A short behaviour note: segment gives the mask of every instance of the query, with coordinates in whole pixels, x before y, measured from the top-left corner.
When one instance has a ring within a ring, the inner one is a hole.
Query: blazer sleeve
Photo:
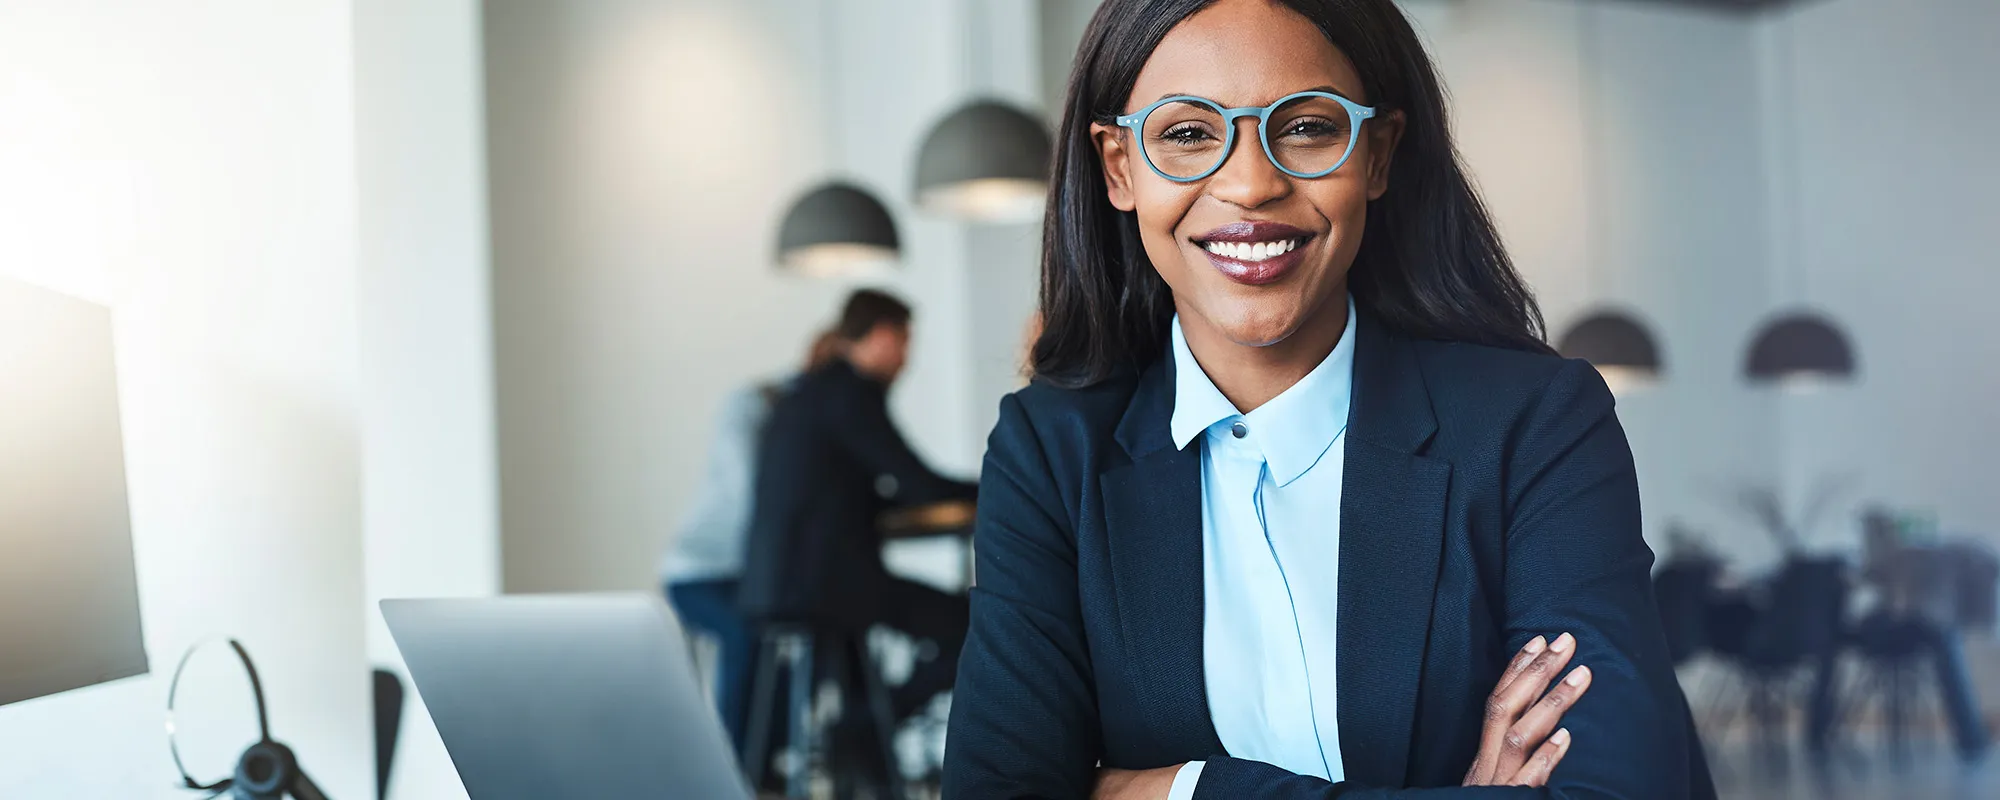
[[[876,474],[890,476],[895,482],[895,491],[888,499],[892,505],[905,506],[974,498],[977,493],[977,484],[949,479],[933,471],[908,445],[889,416],[886,390],[879,385],[859,379],[843,386],[834,418],[829,425],[843,446],[862,464]]]
[[[1004,398],[982,472],[975,537],[977,558],[969,635],[961,656],[947,736],[943,778],[944,796],[969,800],[1087,798],[1092,790],[1100,747],[1095,697],[1077,587],[1077,555],[1073,531],[1031,424],[1015,396]]]
[[[1516,428],[1506,462],[1508,513],[1503,574],[1509,654],[1538,634],[1573,633],[1579,645],[1570,666],[1588,665],[1594,674],[1591,689],[1562,718],[1574,741],[1545,788],[1487,787],[1389,790],[1299,776],[1271,765],[1231,758],[1213,759],[1205,765],[1195,796],[1199,800],[1241,797],[1306,799],[1329,798],[1599,798],[1621,800],[1685,799],[1703,788],[1691,785],[1706,775],[1705,765],[1694,763],[1685,703],[1672,669],[1650,587],[1651,552],[1642,537],[1638,489],[1632,455],[1603,380],[1585,362],[1570,361],[1547,383],[1540,400]]]

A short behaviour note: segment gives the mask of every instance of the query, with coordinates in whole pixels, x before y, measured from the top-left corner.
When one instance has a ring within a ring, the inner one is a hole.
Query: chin
[[[1300,319],[1288,309],[1284,312],[1254,313],[1239,317],[1219,326],[1226,337],[1236,344],[1253,347],[1269,346],[1281,342],[1297,330]]]

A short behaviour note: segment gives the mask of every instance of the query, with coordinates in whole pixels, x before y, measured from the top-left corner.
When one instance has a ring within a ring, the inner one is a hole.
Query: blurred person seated
[[[889,417],[887,393],[906,363],[910,339],[911,308],[890,294],[863,289],[849,296],[836,329],[839,355],[801,377],[772,408],[756,464],[755,499],[739,603],[750,619],[811,625],[819,630],[858,634],[879,623],[913,637],[924,655],[892,699],[895,718],[906,719],[952,685],[970,616],[966,598],[890,576],[884,564],[879,517],[890,509],[974,498],[977,484],[948,479],[931,470],[909,447]]]
[[[739,752],[743,749],[749,706],[749,690],[760,633],[738,610],[737,595],[750,520],[757,444],[772,405],[804,374],[810,373],[836,356],[839,338],[830,330],[815,338],[802,372],[779,379],[751,383],[726,397],[714,424],[703,484],[662,561],[660,568],[666,594],[685,627],[715,638],[719,645],[715,682],[718,710],[732,743]]]

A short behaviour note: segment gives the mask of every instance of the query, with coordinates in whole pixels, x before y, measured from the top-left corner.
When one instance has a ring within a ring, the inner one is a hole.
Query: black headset
[[[200,641],[183,654],[175,670],[169,690],[166,727],[170,752],[186,789],[211,792],[206,800],[214,800],[232,792],[236,800],[282,800],[287,794],[296,800],[326,800],[325,796],[304,772],[291,748],[271,738],[265,700],[258,673],[251,658],[242,644],[232,638],[225,640],[238,658],[248,677],[257,712],[260,738],[242,753],[232,776],[208,783],[199,782],[189,774],[179,752],[174,714],[178,687],[183,673],[192,656],[206,645],[220,640]]]

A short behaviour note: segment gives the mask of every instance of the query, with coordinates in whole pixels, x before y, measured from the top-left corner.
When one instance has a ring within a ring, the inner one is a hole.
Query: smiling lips
[[[1192,240],[1203,248],[1208,259],[1226,278],[1247,285],[1262,285],[1278,281],[1303,261],[1304,253],[1297,248],[1312,238],[1312,233],[1294,226],[1273,222],[1237,222],[1218,227]]]

